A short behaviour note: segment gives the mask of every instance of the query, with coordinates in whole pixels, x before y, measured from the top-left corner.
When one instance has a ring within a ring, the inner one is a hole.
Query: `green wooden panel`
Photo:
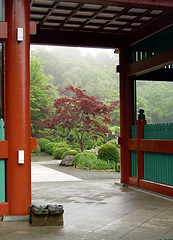
[[[137,176],[137,152],[131,152],[131,175],[133,176]]]
[[[136,125],[132,125],[131,130],[131,137],[132,139],[136,139],[137,137],[137,130]]]
[[[4,0],[0,0],[0,21],[4,21]]]
[[[173,169],[173,154],[145,152],[144,155],[144,179],[173,186],[173,173],[172,175]],[[173,123],[168,123],[170,124],[149,124],[144,126],[144,139],[173,139]]]
[[[0,160],[0,202],[5,202],[5,160],[1,159]],[[0,120],[0,139],[1,141],[5,139],[4,134],[4,122],[2,118]]]
[[[169,27],[171,28],[166,29],[163,31],[159,33],[158,33],[151,37],[129,48],[129,64],[139,61],[162,52],[169,49],[173,48],[173,27]]]
[[[144,179],[147,180],[151,181],[168,185],[173,186],[173,154],[155,153],[144,152]]]
[[[144,126],[144,139],[171,139],[169,140],[173,139],[173,123],[169,123],[165,124],[148,124]]]

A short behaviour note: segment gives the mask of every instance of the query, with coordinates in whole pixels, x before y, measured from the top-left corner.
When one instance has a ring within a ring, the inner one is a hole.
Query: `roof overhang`
[[[173,0],[113,0],[45,0],[30,0],[30,20],[36,22],[37,28],[37,32],[35,35],[31,35],[31,43],[73,46],[103,47],[108,48],[118,48],[125,44],[130,45],[143,39],[161,30],[173,25]]]

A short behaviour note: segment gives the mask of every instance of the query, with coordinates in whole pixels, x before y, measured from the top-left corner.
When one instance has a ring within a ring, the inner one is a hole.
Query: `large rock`
[[[61,161],[60,166],[68,166],[66,167],[70,166],[73,166],[73,160],[74,156],[72,155],[68,155]]]

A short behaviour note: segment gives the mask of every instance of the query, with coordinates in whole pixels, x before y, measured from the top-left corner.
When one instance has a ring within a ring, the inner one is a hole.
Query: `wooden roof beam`
[[[133,45],[147,38],[152,36],[157,33],[162,31],[167,28],[173,25],[172,18],[173,20],[173,10],[172,10],[168,12],[163,16],[163,15],[157,19],[155,20],[153,20],[152,25],[150,21],[145,27],[142,27],[138,29],[131,34],[129,34],[128,39],[128,46]],[[125,40],[124,44],[127,44],[127,41]],[[155,23],[156,20],[156,25]]]
[[[63,0],[65,1],[79,3],[92,4],[101,5],[110,6],[108,5],[115,6],[119,6],[124,7],[122,6],[133,7],[145,7],[161,9],[168,8],[173,8],[173,1],[171,0],[136,0],[84,0]]]
[[[173,63],[173,48],[172,48],[156,55],[154,55],[150,57],[132,64],[128,66],[127,72],[128,76],[138,76],[158,69],[171,64]]]
[[[116,48],[121,45],[120,44],[122,41],[121,37],[108,34],[88,33],[83,33],[58,31],[40,30],[38,32],[37,30],[37,35],[32,35],[30,36],[31,42],[31,44],[40,44],[68,46],[81,47],[89,47],[108,48]]]

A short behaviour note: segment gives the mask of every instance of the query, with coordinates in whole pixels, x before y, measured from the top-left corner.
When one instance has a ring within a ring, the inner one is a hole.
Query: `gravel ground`
[[[56,160],[55,159],[55,164],[46,164],[42,163],[42,165],[64,173],[68,174],[81,179],[86,180],[98,180],[115,179],[119,179],[121,174],[114,171],[100,171],[90,170],[80,169],[72,167],[67,167],[59,166],[59,163],[58,165]],[[52,156],[45,154],[41,154],[37,155],[32,155],[32,162],[43,162],[51,160],[53,160]]]

